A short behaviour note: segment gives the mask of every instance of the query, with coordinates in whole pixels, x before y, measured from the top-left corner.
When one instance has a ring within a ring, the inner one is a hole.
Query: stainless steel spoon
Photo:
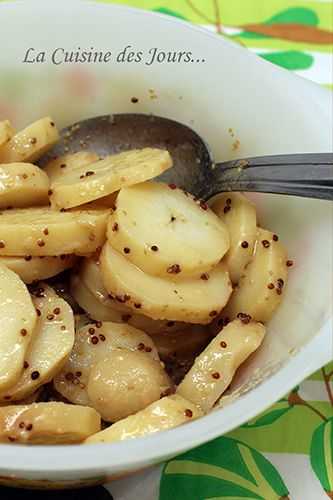
[[[156,147],[168,149],[174,160],[174,168],[164,173],[159,179],[185,189],[197,197],[206,200],[222,191],[234,191],[274,193],[322,199],[333,200],[333,153],[308,154],[307,153],[257,157],[219,163],[215,163],[208,146],[192,129],[175,121],[155,116],[142,114],[116,114],[97,117],[81,121],[61,131],[62,140],[40,161],[41,166],[52,157],[82,150],[91,150],[102,156],[135,148]]]

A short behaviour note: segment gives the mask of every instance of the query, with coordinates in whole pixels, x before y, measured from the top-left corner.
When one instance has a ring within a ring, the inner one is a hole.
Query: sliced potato
[[[240,278],[244,271],[245,267],[253,255],[257,232],[256,209],[253,203],[240,193],[224,193],[216,197],[211,206],[212,210],[217,214],[226,225],[230,236],[230,248],[224,258],[227,265],[231,280],[234,284],[238,283]]]
[[[13,136],[15,134],[15,130],[12,126],[9,120],[3,120],[5,121],[0,121],[0,148],[6,144]]]
[[[178,395],[166,396],[160,400],[153,403],[143,410],[116,423],[110,427],[88,438],[85,442],[87,444],[94,444],[106,442],[106,443],[142,437],[161,431],[170,429],[191,421],[203,415],[202,412],[192,403],[183,398]]]
[[[208,412],[213,406],[230,384],[238,367],[260,346],[265,334],[265,328],[262,324],[243,319],[245,320],[236,320],[228,324],[211,342],[207,347],[196,359],[192,367],[178,387],[177,394],[191,401],[198,406],[205,412]]]
[[[67,269],[73,267],[78,258],[73,255],[61,255],[63,256],[43,257],[34,257],[28,256],[24,257],[4,256],[0,256],[0,263],[6,266],[20,276],[23,281],[28,284],[38,281],[53,277]]]
[[[250,263],[246,267],[244,274],[241,278],[237,287],[234,291],[228,304],[222,314],[223,318],[234,319],[241,313],[249,315],[256,321],[266,322],[270,320],[274,312],[282,300],[284,288],[287,281],[287,253],[285,247],[278,241],[273,233],[262,229],[258,229],[257,239],[254,256]]]
[[[109,295],[105,287],[102,279],[101,266],[99,260],[92,258],[87,258],[82,260],[79,270],[78,275],[82,282],[100,302],[106,306],[110,306],[115,310],[124,313],[128,313],[132,311],[127,307],[123,301],[116,300],[116,299]]]
[[[205,324],[210,323],[226,304],[232,291],[230,280],[225,264],[218,264],[211,272],[208,280],[194,279],[189,279],[176,282],[158,277],[146,274],[115,250],[108,243],[104,246],[101,256],[101,270],[105,286],[109,293],[116,297],[122,298],[126,305],[135,311],[146,315],[154,319],[181,321],[192,323]]]
[[[65,155],[61,156],[49,161],[44,168],[44,170],[48,176],[52,183],[54,182],[70,171],[74,171],[78,168],[83,168],[89,165],[98,161],[99,157],[96,153],[88,151],[78,151],[80,152]]]
[[[96,298],[95,296],[82,281],[79,276],[74,274],[71,278],[70,287],[70,291],[72,296],[77,303],[89,316],[92,320],[99,321],[107,321],[118,323],[123,323],[122,318],[124,314],[112,308]]]
[[[13,272],[6,267],[0,264],[0,316],[1,320],[0,343],[0,391],[5,390],[16,383],[23,369],[23,365],[27,350],[32,338],[37,319],[37,314],[28,291],[22,280]]]
[[[159,400],[166,390],[170,390],[172,385],[170,380],[159,361],[154,359],[145,352],[136,352],[120,349],[109,353],[107,358],[99,362],[93,366],[90,372],[87,388],[88,395],[93,406],[101,415],[105,421],[114,422],[120,420],[145,408],[154,401]]]
[[[33,208],[29,209],[19,209],[0,212],[0,255],[13,256],[55,256],[75,253],[80,254],[88,254],[94,252],[97,248],[102,246],[105,240],[106,224],[110,212],[105,209],[90,211],[82,211],[60,212],[45,208]]]
[[[15,135],[0,149],[0,163],[25,162],[33,162],[37,160],[53,146],[59,139],[59,133],[54,123],[50,117],[45,117],[33,123],[26,128]]]
[[[157,334],[153,336],[154,343],[162,359],[169,358],[189,358],[195,356],[208,344],[212,337],[210,330],[207,326],[195,325],[185,330],[171,333],[167,332]]]
[[[32,394],[42,385],[51,381],[55,374],[59,371],[69,355],[72,349],[74,342],[74,316],[70,306],[53,291],[53,289],[42,283],[41,283],[38,289],[38,296],[33,299],[34,304],[38,314],[38,318],[34,333],[27,352],[25,356],[24,369],[17,383],[6,390],[0,393],[0,401],[18,401]]]
[[[170,278],[200,277],[211,270],[221,259],[229,248],[229,235],[226,226],[203,202],[199,203],[179,189],[161,183],[149,182],[126,188],[119,192],[117,200],[117,209],[113,214],[108,223],[108,240],[112,247],[145,272],[153,275]]]
[[[82,308],[87,311],[92,318],[96,320],[121,322],[125,322],[151,335],[166,331],[169,332],[184,330],[187,326],[184,322],[154,320],[144,315],[135,314],[131,309],[126,306],[122,298],[109,295],[103,284],[100,263],[92,258],[88,259],[84,259],[80,267],[79,275],[73,278],[72,288],[78,299],[77,301]],[[99,303],[98,305],[95,300],[86,293],[87,290],[92,293]],[[84,286],[83,290],[79,290],[78,277]]]
[[[123,325],[109,322],[97,322],[88,325],[76,332],[74,347],[67,362],[60,373],[54,379],[54,386],[59,393],[73,403],[78,404],[91,405],[89,397],[87,393],[87,386],[91,368],[100,361],[106,359],[109,353],[116,349],[123,349],[147,352],[154,360],[159,360],[159,356],[151,338],[143,332],[127,325]]]
[[[66,404],[59,402],[50,402],[46,403],[34,403],[30,405],[20,405],[0,407],[0,442],[13,442],[27,444],[67,444],[80,442],[84,440],[89,436],[99,431],[101,427],[101,420],[100,416],[94,409],[86,407]]]
[[[39,168],[33,164],[25,163],[0,164],[0,209],[7,208],[18,208],[44,205],[48,204],[49,179],[47,175]]]
[[[164,150],[149,148],[129,151],[114,155],[109,156],[92,164],[81,167],[73,168],[68,171],[65,168],[63,175],[53,179],[51,186],[53,193],[50,198],[53,206],[57,208],[69,208],[76,207],[111,194],[126,186],[143,182],[159,175],[172,166],[172,160],[168,151]]]

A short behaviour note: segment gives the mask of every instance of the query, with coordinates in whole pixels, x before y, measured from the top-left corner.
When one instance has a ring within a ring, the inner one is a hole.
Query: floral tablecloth
[[[163,465],[131,478],[111,484],[108,488],[115,500],[211,500],[224,499],[235,500],[245,498],[269,500],[281,499],[300,500],[323,500],[328,497],[333,498],[333,362],[310,377],[263,414],[227,435],[178,457]],[[293,71],[322,85],[332,88],[333,4],[331,0],[122,0],[115,2],[156,11],[196,23],[240,43],[272,63]]]

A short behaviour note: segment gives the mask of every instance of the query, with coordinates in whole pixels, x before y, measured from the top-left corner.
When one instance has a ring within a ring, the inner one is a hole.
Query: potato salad
[[[37,161],[61,139],[55,123],[50,117],[46,117],[17,132],[8,120],[0,123],[0,443],[37,444],[83,444],[108,443],[145,436],[190,422],[210,412],[228,390],[238,369],[263,343],[267,324],[283,299],[289,270],[293,264],[277,234],[258,224],[255,205],[241,193],[223,193],[208,202],[197,199],[177,185],[161,183],[155,178],[172,167],[173,161],[168,151],[154,148],[127,151],[101,158],[95,151],[83,150],[52,158],[42,168]]]

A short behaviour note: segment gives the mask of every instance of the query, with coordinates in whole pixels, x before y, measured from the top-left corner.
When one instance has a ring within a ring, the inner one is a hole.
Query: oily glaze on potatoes
[[[285,248],[280,242],[275,234],[269,231],[259,228],[258,230],[255,251],[253,258],[247,266],[239,282],[222,314],[222,318],[235,319],[240,313],[250,315],[253,320],[264,322],[269,321],[278,306],[281,302],[287,280],[287,253]]]
[[[24,360],[32,338],[37,319],[37,314],[28,291],[22,280],[13,272],[6,267],[0,264],[0,316],[1,320],[0,343],[0,391],[5,390],[14,384],[18,380],[23,369]]]
[[[177,394],[188,399],[201,408],[204,412],[208,412],[213,406],[230,384],[238,367],[260,346],[265,334],[265,328],[261,323],[257,323],[249,320],[249,317],[242,320],[236,320],[230,323],[210,342],[206,348],[196,359],[192,367],[178,387]]]
[[[66,404],[59,402],[48,402],[44,403],[35,403],[28,405],[5,406],[0,408],[0,442],[7,443],[30,444],[68,444],[81,442],[91,435],[93,435],[99,431],[101,427],[101,420],[100,416],[94,409],[86,407]]]
[[[52,192],[50,199],[53,207],[58,208],[72,208],[93,201],[111,194],[126,186],[146,181],[161,174],[172,166],[172,160],[169,153],[165,150],[149,148],[138,150],[133,150],[113,155],[108,156],[104,159],[88,165],[75,167],[63,172],[59,177],[53,177],[51,187]]]
[[[111,321],[127,323],[152,335],[166,331],[171,332],[181,330],[185,330],[186,326],[183,322],[163,320],[154,320],[147,316],[136,313],[128,307],[121,297],[116,297],[108,293],[103,283],[100,262],[93,258],[83,260],[79,268],[78,274],[74,274],[72,278],[72,293],[77,296],[77,301],[81,307],[89,313],[92,318],[96,320]],[[81,290],[79,287],[78,278],[83,286]],[[91,292],[97,301],[92,298],[90,294],[84,292]]]
[[[93,253],[97,248],[102,246],[105,240],[105,231],[107,221],[110,211],[103,209],[99,210],[85,211],[58,212],[48,208],[31,208],[27,209],[19,209],[0,212],[0,255],[11,256],[57,256],[67,254],[86,254]]]
[[[150,182],[129,187],[121,190],[117,198],[117,209],[113,214],[108,223],[108,240],[112,247],[145,272],[152,275],[167,278],[199,278],[203,273],[208,272],[218,263],[229,248],[229,235],[224,223],[202,202],[197,202],[189,195],[180,190],[162,183]]]
[[[191,279],[174,281],[146,274],[129,261],[122,255],[115,251],[108,242],[104,247],[100,257],[102,274],[105,286],[108,292],[114,296],[121,297],[128,307],[140,314],[142,313],[154,319],[166,319],[176,321],[182,321],[190,323],[206,324],[210,323],[226,304],[232,291],[230,280],[225,264],[219,263],[209,274],[208,279]]]
[[[212,210],[216,213],[225,224],[228,230],[230,238],[230,247],[223,260],[227,265],[231,280],[235,284],[237,284],[253,254],[256,240],[257,232],[256,210],[254,204],[248,200],[245,196],[240,193],[224,193],[217,196],[211,205]]]
[[[33,298],[34,305],[38,314],[38,317],[34,332],[24,359],[23,370],[20,377],[16,383],[5,391],[0,393],[0,401],[18,401],[31,395],[41,386],[51,381],[61,368],[65,362],[71,351],[74,343],[74,315],[69,305],[62,299],[49,287],[43,283],[39,284],[37,296]]]
[[[27,162],[33,162],[37,160],[53,146],[59,139],[59,134],[54,122],[49,116],[33,123],[26,128],[15,135],[3,146],[0,149],[0,163]]]
[[[11,207],[20,208],[44,205],[48,204],[49,179],[45,172],[33,164],[26,163],[0,164],[0,209]]]
[[[96,153],[88,151],[80,151],[78,152],[64,155],[56,158],[49,161],[44,168],[44,170],[48,176],[51,182],[55,182],[65,175],[70,171],[74,170],[78,168],[83,168],[89,165],[98,161],[99,157]]]
[[[159,360],[159,356],[151,338],[143,332],[127,325],[123,325],[109,322],[98,322],[88,324],[76,332],[74,346],[68,360],[61,371],[54,379],[54,386],[59,393],[74,404],[92,405],[87,392],[87,386],[90,374],[90,371],[93,366],[107,357],[109,353],[116,349],[123,349],[147,352],[154,360]]]
[[[0,256],[0,263],[6,266],[20,276],[21,279],[27,284],[29,284],[55,276],[68,269],[74,266],[77,261],[77,257],[73,255],[65,255],[49,257],[33,257],[28,255],[24,257],[4,256]]]
[[[202,415],[201,410],[192,403],[178,395],[166,396],[160,400],[153,403],[143,410],[116,423],[110,427],[88,438],[85,442],[87,444],[108,443],[146,436],[161,431],[170,429],[194,420]]]
[[[159,361],[154,359],[143,351],[131,351],[124,349],[116,349],[108,354],[106,358],[93,366],[90,372],[87,388],[87,392],[92,405],[101,415],[104,420],[110,422],[116,422],[143,409],[153,402],[159,400],[161,396],[172,387],[171,381]]]

